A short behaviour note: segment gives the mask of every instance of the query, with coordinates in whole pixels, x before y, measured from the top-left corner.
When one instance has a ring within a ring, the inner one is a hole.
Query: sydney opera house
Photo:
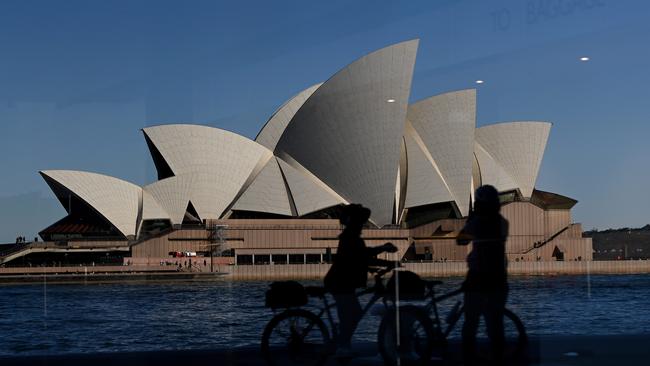
[[[578,202],[565,196],[536,189],[535,185],[552,123],[535,121],[516,121],[476,127],[476,89],[447,92],[409,104],[409,97],[418,44],[417,39],[386,47],[358,59],[329,78],[296,94],[275,111],[254,140],[221,129],[193,124],[175,124],[146,127],[142,131],[157,171],[158,181],[142,186],[101,174],[80,171],[48,170],[39,172],[69,214],[40,232],[41,239],[61,246],[88,250],[104,248],[123,252],[128,261],[162,261],[177,252],[191,252],[201,256],[219,256],[234,264],[326,263],[335,252],[340,228],[337,217],[341,205],[359,202],[373,211],[364,235],[368,245],[395,242],[403,260],[464,260],[468,248],[455,246],[455,238],[471,208],[473,189],[484,184],[494,185],[501,193],[503,215],[511,222],[507,250],[510,261],[591,260],[591,239],[583,238],[581,226],[572,222],[570,209]]]

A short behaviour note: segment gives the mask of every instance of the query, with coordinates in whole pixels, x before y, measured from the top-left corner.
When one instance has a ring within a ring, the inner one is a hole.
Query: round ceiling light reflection
[[[584,56],[580,58],[581,63],[582,62],[586,62],[590,60],[590,58],[585,56]]]
[[[387,99],[386,102],[389,103],[393,103],[397,100],[393,99]]]
[[[484,82],[485,81],[478,79],[480,80],[476,80],[475,83],[478,84],[483,84]]]

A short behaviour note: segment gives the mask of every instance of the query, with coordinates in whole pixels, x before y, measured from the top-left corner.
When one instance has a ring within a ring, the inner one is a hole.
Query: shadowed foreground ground
[[[627,335],[625,336],[590,336],[568,337],[539,337],[530,339],[527,358],[516,363],[520,365],[648,365],[650,360],[650,335]],[[121,366],[142,365],[170,366],[205,365],[264,365],[257,348],[241,348],[232,350],[182,351],[167,351],[147,352],[92,354],[57,356],[0,357],[0,366],[19,365],[53,365],[80,366],[84,365],[100,366],[117,365]],[[375,346],[368,344],[359,348],[363,356],[351,361],[346,365],[383,365],[382,361],[376,354]],[[457,354],[458,345],[452,345],[454,354]],[[330,360],[329,365],[339,365],[335,360]],[[460,360],[456,360],[451,364],[459,364]]]

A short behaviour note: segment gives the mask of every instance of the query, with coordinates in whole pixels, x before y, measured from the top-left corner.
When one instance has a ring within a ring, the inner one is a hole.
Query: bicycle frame
[[[372,287],[364,289],[354,294],[358,298],[371,293],[374,294],[362,309],[361,319],[363,319],[371,307],[378,301],[383,298],[383,294],[384,286],[380,276],[375,276],[375,285]],[[327,321],[332,332],[332,340],[336,340],[338,337],[338,324],[334,320],[331,309],[336,306],[336,302],[329,303],[325,294],[322,299],[323,301],[323,305],[316,314],[319,318],[323,318],[325,314]],[[309,331],[311,327],[307,328]]]
[[[458,289],[436,297],[434,291],[433,285],[426,296],[431,298],[428,303],[424,306],[424,310],[428,313],[433,312],[435,319],[434,318],[435,325],[441,332],[445,339],[447,338],[462,315],[464,310],[464,306],[462,300],[455,314],[449,314],[454,316],[448,321],[447,327],[443,330],[437,305],[437,303],[461,294],[464,292],[463,289]]]

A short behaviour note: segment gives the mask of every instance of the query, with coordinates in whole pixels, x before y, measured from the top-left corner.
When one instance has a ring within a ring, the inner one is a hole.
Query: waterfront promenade
[[[528,354],[513,365],[577,366],[588,365],[592,366],[609,365],[647,365],[650,355],[650,351],[647,347],[650,342],[650,335],[626,335],[622,336],[593,336],[531,337]],[[56,366],[62,365],[71,366],[107,366],[111,365],[130,366],[150,366],[230,365],[237,366],[252,365],[265,365],[257,348],[241,348],[237,349],[205,350],[186,350],[116,353],[15,357],[0,357],[0,366],[25,366],[29,365]],[[358,346],[362,356],[346,364],[352,366],[378,366],[383,364],[372,344]],[[462,364],[458,353],[458,344],[451,344],[452,351],[456,356],[449,364],[454,365]],[[328,365],[340,365],[334,360],[329,360]]]
[[[208,280],[216,278],[230,280],[248,280],[259,281],[285,279],[323,279],[329,268],[329,264],[251,265],[229,265],[221,263],[212,265],[214,272],[210,272],[210,266],[197,266],[179,271],[177,267],[154,264],[147,265],[113,266],[28,267],[0,268],[0,283],[24,283],[49,281],[50,283],[63,282],[109,282],[159,280]],[[650,273],[650,260],[627,260],[623,261],[567,261],[541,262],[509,262],[508,271],[510,276],[529,275],[588,275],[611,274],[637,274]],[[465,261],[455,262],[432,262],[424,263],[410,262],[402,264],[405,268],[425,277],[445,277],[464,276],[467,270]]]

